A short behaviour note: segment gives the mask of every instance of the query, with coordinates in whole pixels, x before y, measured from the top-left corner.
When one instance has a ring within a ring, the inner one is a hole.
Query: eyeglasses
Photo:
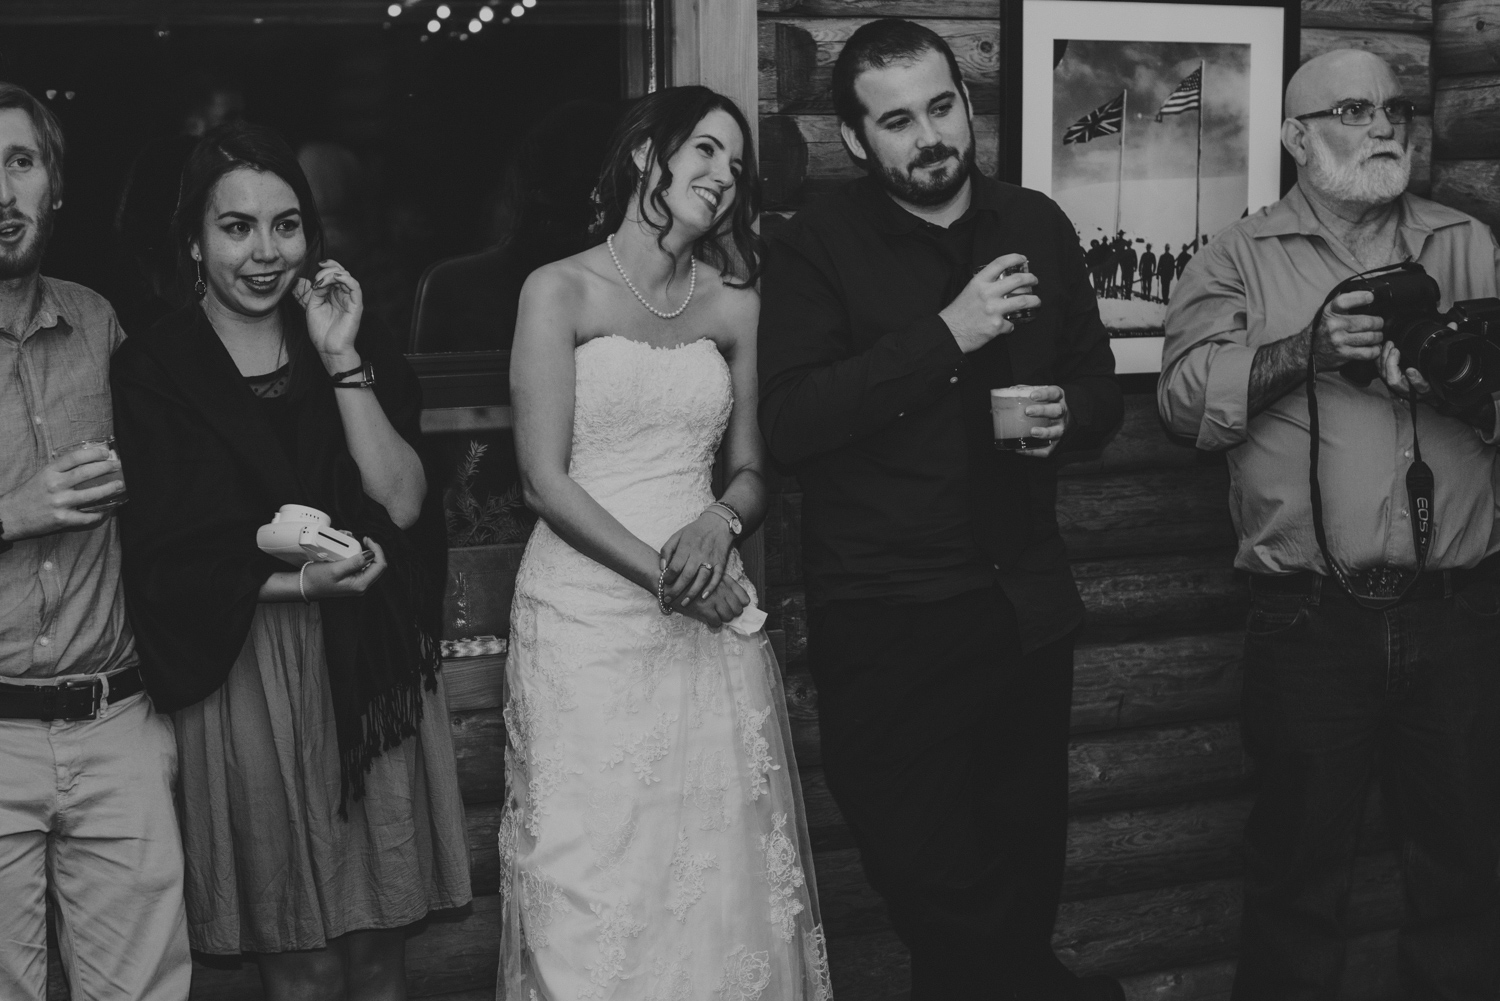
[[[1295,116],[1298,121],[1326,117],[1338,117],[1342,124],[1348,126],[1359,126],[1371,124],[1374,120],[1374,114],[1377,109],[1383,110],[1389,123],[1393,125],[1409,123],[1414,115],[1415,107],[1411,100],[1397,99],[1378,106],[1363,100],[1348,101],[1326,110]]]

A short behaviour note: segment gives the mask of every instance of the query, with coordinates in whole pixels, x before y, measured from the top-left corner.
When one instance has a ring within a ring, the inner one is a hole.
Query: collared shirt
[[[106,299],[80,285],[42,277],[40,307],[22,330],[0,329],[0,493],[8,493],[27,481],[48,463],[51,450],[82,440],[112,435],[113,417],[108,379],[110,354],[125,337]],[[110,517],[85,531],[62,532],[18,541],[0,557],[0,677],[39,678],[114,671],[137,663],[133,639],[125,614],[120,575],[120,552],[117,519]]]
[[[1174,432],[1197,439],[1198,448],[1226,452],[1231,476],[1230,507],[1240,542],[1236,566],[1247,571],[1276,573],[1306,570],[1327,573],[1314,536],[1310,498],[1308,412],[1305,392],[1300,384],[1253,418],[1247,415],[1250,370],[1257,348],[1305,330],[1334,286],[1363,269],[1320,223],[1299,185],[1282,200],[1227,229],[1193,258],[1171,298],[1158,399],[1161,417]],[[1413,458],[1413,428],[1408,402],[1392,395],[1380,378],[1361,388],[1332,370],[1317,379],[1320,426],[1319,479],[1330,551],[1348,568],[1416,566],[1405,477]],[[1422,457],[1435,473],[1434,534],[1427,566],[1431,569],[1469,568],[1500,547],[1496,523],[1496,456],[1494,446],[1475,428],[1420,404],[1417,431]],[[1421,264],[1441,287],[1443,311],[1459,300],[1496,296],[1500,251],[1488,227],[1470,216],[1408,193],[1402,196],[1397,240],[1405,256]]]
[[[1056,458],[1041,460],[994,452],[987,391],[1014,383],[1063,385],[1073,421],[1062,448],[1093,448],[1118,425],[1123,411],[1110,352],[1073,226],[1057,206],[1039,193],[975,176],[970,210],[945,231],[902,209],[869,177],[851,182],[805,209],[773,237],[767,257],[760,328],[761,424],[772,458],[793,468],[803,489],[803,566],[811,604],[841,599],[929,602],[1000,582],[1016,606],[1027,646],[1045,642],[1076,626],[1083,612],[1066,563],[1055,517]],[[1027,255],[1042,302],[1035,319],[967,356],[939,314],[963,288],[977,268],[1012,251]]]

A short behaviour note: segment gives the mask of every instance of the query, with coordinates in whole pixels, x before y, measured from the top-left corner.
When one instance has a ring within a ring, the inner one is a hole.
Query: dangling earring
[[[194,292],[197,297],[201,299],[206,295],[207,287],[203,277],[201,260],[195,260],[197,271],[197,280],[194,285]]]

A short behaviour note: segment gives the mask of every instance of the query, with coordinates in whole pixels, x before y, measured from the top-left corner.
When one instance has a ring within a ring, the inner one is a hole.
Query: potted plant
[[[455,477],[445,508],[449,553],[445,608],[445,639],[453,640],[482,635],[505,636],[508,632],[510,606],[523,547],[536,519],[523,503],[519,483],[486,495],[475,486],[488,445],[471,439],[455,470]]]

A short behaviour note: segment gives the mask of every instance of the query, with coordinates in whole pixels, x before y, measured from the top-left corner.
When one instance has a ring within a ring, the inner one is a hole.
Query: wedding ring
[[[703,563],[699,565],[701,569],[706,569],[711,573],[715,572],[716,568],[713,564]]]

